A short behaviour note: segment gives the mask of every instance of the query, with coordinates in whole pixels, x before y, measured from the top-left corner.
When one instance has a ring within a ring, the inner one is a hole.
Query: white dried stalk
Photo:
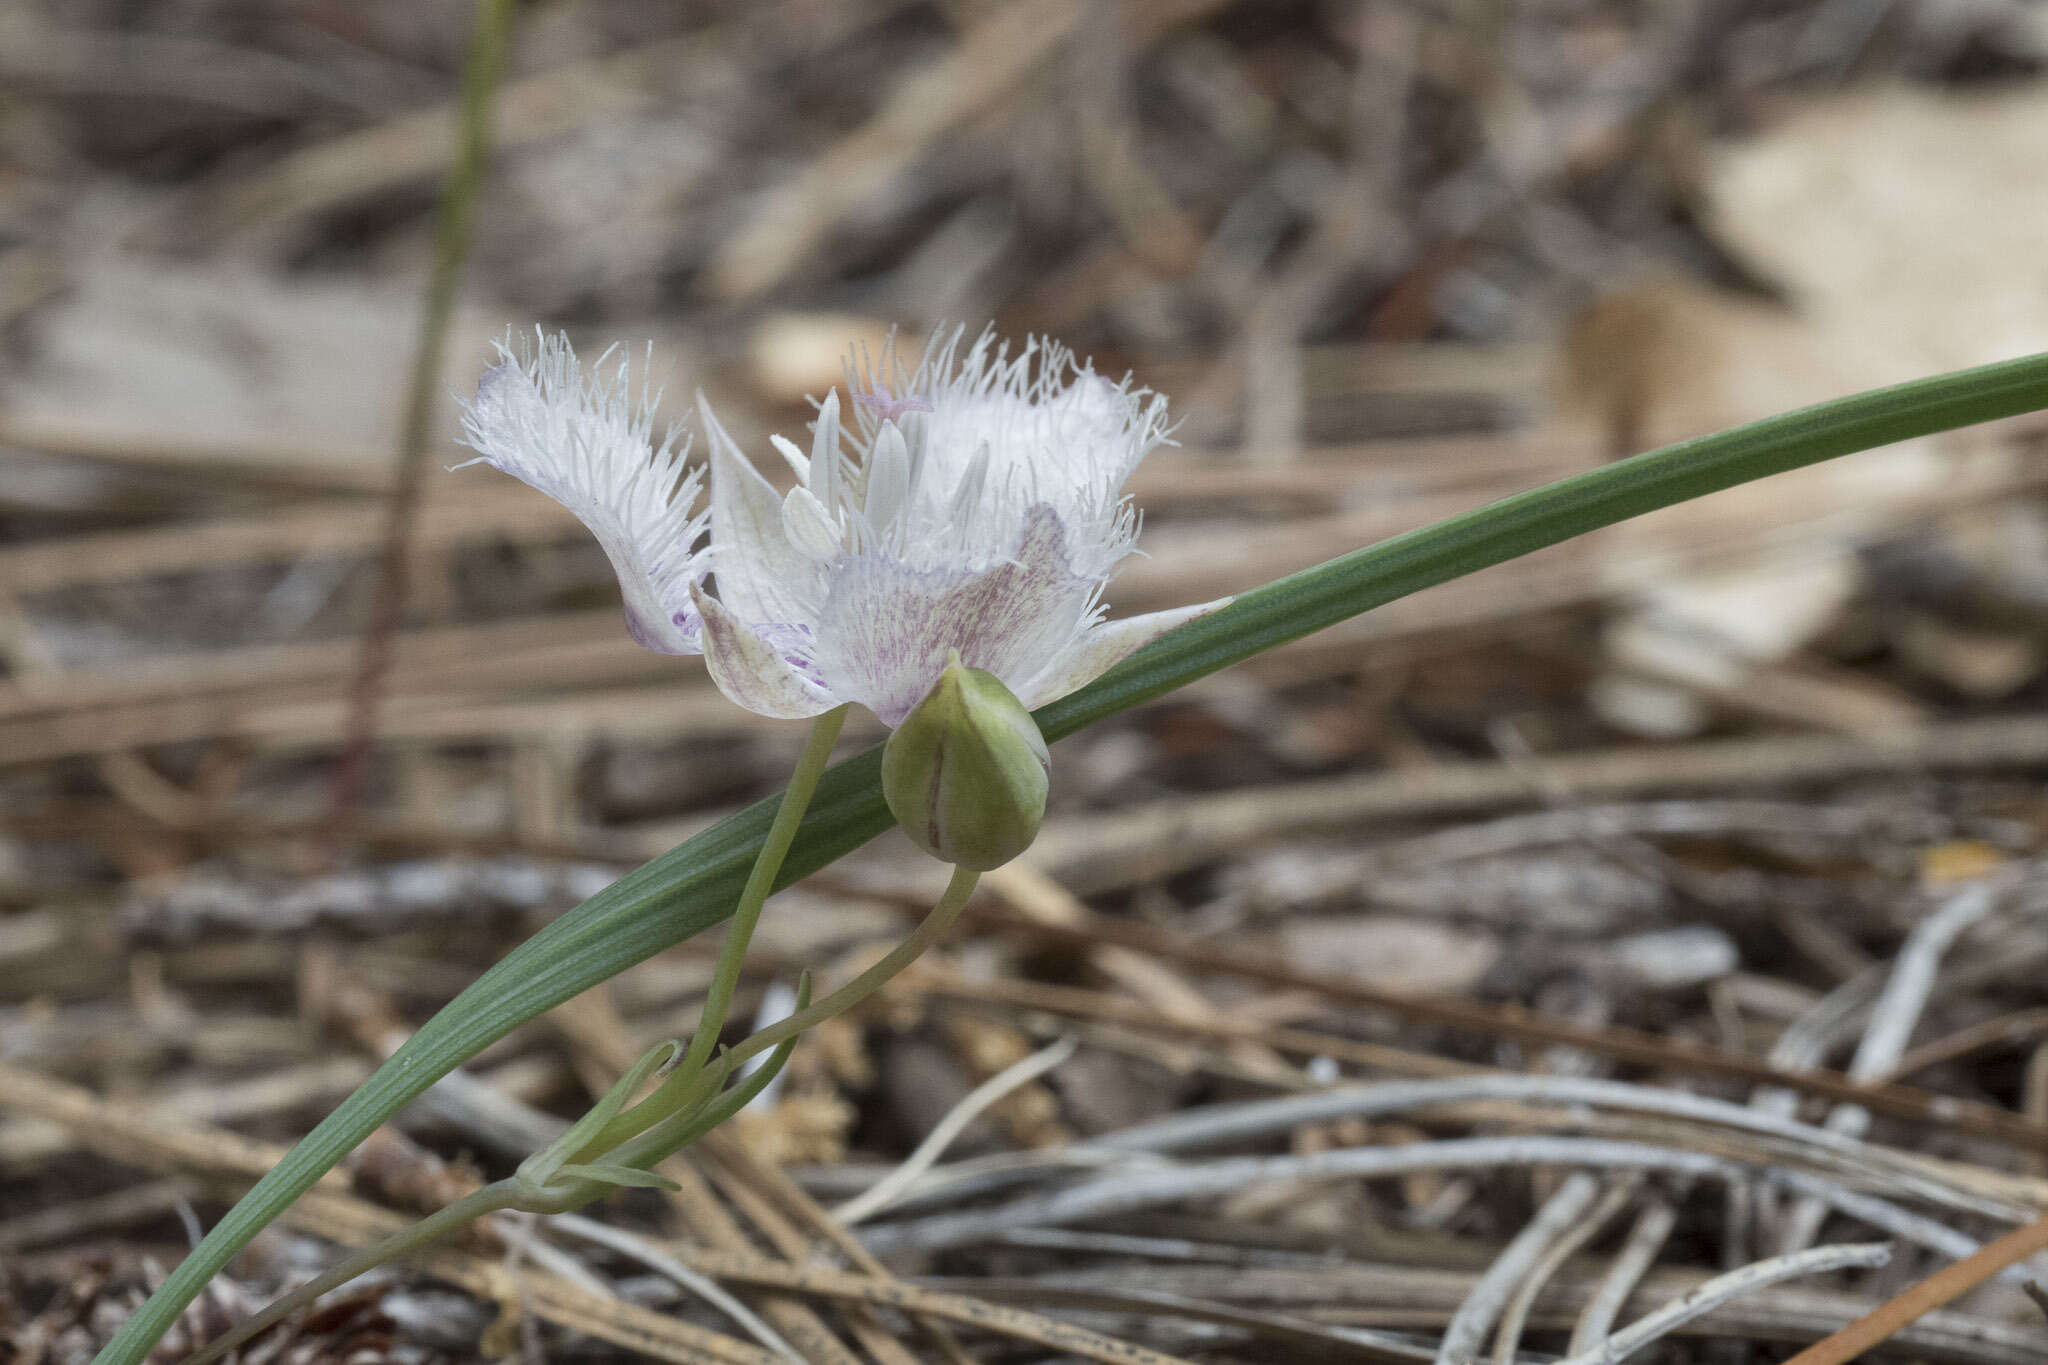
[[[1761,1261],[1717,1277],[1623,1329],[1593,1349],[1573,1354],[1558,1365],[1616,1365],[1632,1354],[1730,1299],[1793,1278],[1851,1268],[1873,1268],[1886,1264],[1891,1256],[1890,1244],[1846,1244],[1806,1250]]]
[[[1575,1356],[1608,1335],[1624,1304],[1651,1267],[1677,1222],[1677,1208],[1668,1199],[1657,1198],[1644,1207],[1617,1257],[1578,1318],[1566,1350]]]
[[[1476,1359],[1488,1332],[1519,1284],[1525,1281],[1546,1252],[1582,1220],[1600,1192],[1600,1178],[1585,1172],[1576,1172],[1565,1179],[1528,1224],[1506,1246],[1474,1284],[1448,1324],[1435,1356],[1436,1365],[1463,1365]]]
[[[1995,909],[2009,883],[2001,877],[1970,882],[1912,929],[1897,955],[1882,989],[1869,1010],[1867,1027],[1846,1073],[1855,1081],[1876,1081],[1889,1073],[1903,1055],[1938,978],[1941,961],[1960,935]],[[1818,1234],[1828,1205],[1809,1195],[1799,1199],[1788,1213],[1778,1242],[1781,1250],[1790,1252],[1808,1245]],[[1871,1114],[1860,1105],[1842,1104],[1831,1110],[1824,1123],[1828,1131],[1858,1139],[1867,1131]]]
[[[1561,1267],[1610,1223],[1634,1195],[1642,1180],[1638,1173],[1630,1173],[1612,1182],[1596,1206],[1582,1219],[1558,1238],[1532,1267],[1514,1293],[1500,1319],[1494,1346],[1494,1365],[1515,1365],[1520,1338],[1539,1294]]]
[[[1681,1148],[1618,1140],[1538,1136],[1448,1139],[1387,1148],[1346,1148],[1300,1156],[1249,1157],[1185,1164],[1145,1162],[1056,1192],[1022,1198],[1005,1205],[864,1230],[862,1238],[873,1250],[938,1250],[989,1240],[1017,1228],[1068,1224],[1224,1194],[1261,1181],[1379,1179],[1426,1170],[1472,1170],[1541,1164],[1653,1171],[1733,1182],[1760,1173],[1785,1176],[1852,1216],[1870,1215],[1889,1231],[1918,1242],[1925,1239],[1927,1221],[1816,1174],[1784,1172]],[[1947,1251],[1952,1239],[1945,1235],[1936,1250]]]
[[[1088,1147],[1166,1153],[1237,1142],[1289,1131],[1301,1124],[1350,1117],[1366,1118],[1470,1101],[1499,1100],[1602,1107],[1708,1123],[1797,1143],[1816,1162],[1851,1174],[1879,1177],[1897,1192],[1959,1211],[2014,1222],[2030,1219],[2032,1211],[1991,1201],[1940,1178],[1938,1173],[1885,1148],[1752,1107],[1678,1090],[1590,1078],[1499,1074],[1384,1083],[1191,1111],[1091,1140]]]
[[[636,1261],[672,1281],[728,1316],[769,1352],[802,1365],[805,1358],[772,1327],[713,1279],[675,1259],[641,1237],[575,1213],[555,1214],[548,1222],[549,1229],[583,1238]],[[544,1244],[536,1242],[529,1250],[539,1252]]]
[[[904,1162],[865,1192],[832,1210],[833,1216],[849,1227],[891,1205],[917,1182],[968,1125],[991,1105],[1067,1061],[1078,1047],[1078,1040],[1068,1036],[1002,1070],[971,1091],[940,1121]]]
[[[1941,961],[1959,937],[1997,907],[2002,879],[1988,879],[1965,886],[1911,930],[1897,955],[1883,990],[1871,1009],[1868,1028],[1848,1069],[1848,1076],[1857,1081],[1874,1081],[1891,1071],[1903,1054],[1936,983]]]
[[[1961,1260],[1979,1250],[1981,1242],[1943,1223],[1878,1198],[1815,1181],[1805,1173],[1775,1168],[1769,1175],[1767,1184],[1786,1186],[1894,1238],[1921,1246],[1949,1260]],[[2015,1265],[2000,1272],[1998,1277],[2013,1283],[2028,1283],[2034,1278],[2021,1267]]]
[[[929,1218],[910,1224],[868,1229],[862,1237],[873,1249],[942,1249],[985,1240],[1015,1228],[1073,1223],[1224,1194],[1258,1182],[1378,1179],[1426,1170],[1503,1168],[1545,1165],[1654,1170],[1725,1180],[1740,1178],[1748,1169],[1738,1163],[1694,1151],[1603,1139],[1536,1137],[1487,1137],[1424,1142],[1394,1147],[1345,1148],[1299,1156],[1247,1157],[1194,1164],[1151,1166],[1095,1179],[1074,1187],[988,1209]]]

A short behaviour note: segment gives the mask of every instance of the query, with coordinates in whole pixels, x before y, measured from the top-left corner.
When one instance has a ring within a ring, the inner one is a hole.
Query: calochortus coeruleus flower
[[[633,637],[653,650],[703,654],[714,683],[739,706],[763,715],[799,719],[857,702],[894,729],[935,689],[953,660],[1035,708],[1081,687],[1140,646],[1221,602],[1108,621],[1102,590],[1137,541],[1138,519],[1123,486],[1145,456],[1168,438],[1163,397],[1102,376],[1056,343],[1032,338],[1015,351],[986,330],[969,342],[959,329],[940,333],[913,369],[885,347],[877,366],[861,355],[847,365],[847,405],[835,390],[819,404],[807,450],[781,437],[770,438],[795,478],[786,494],[759,471],[699,395],[698,411],[709,445],[709,514],[697,512],[698,480],[674,429],[654,440],[653,397],[643,382],[636,398],[625,359],[586,379],[565,338],[546,335],[519,351],[505,345],[468,407],[463,432],[483,460],[552,496],[582,519],[604,547],[620,580]]]

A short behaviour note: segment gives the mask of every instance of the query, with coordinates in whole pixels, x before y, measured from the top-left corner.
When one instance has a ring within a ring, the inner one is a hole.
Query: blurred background
[[[377,564],[473,7],[457,0],[0,0],[0,1058],[13,1076],[0,1116],[0,1247],[117,1248],[41,1322],[61,1336],[140,1282],[134,1246],[175,1256],[181,1206],[213,1217],[233,1176],[147,1146],[116,1160],[33,1103],[32,1073],[270,1142],[301,1132],[405,1033],[540,920],[784,780],[802,732],[725,704],[699,666],[631,645],[603,554],[554,504],[486,468],[453,472],[457,406],[507,327],[565,326],[587,352],[649,342],[674,406],[702,386],[744,446],[799,430],[850,345],[954,322],[1049,334],[1171,396],[1179,440],[1138,474],[1146,547],[1111,590],[1118,613],[1215,597],[1607,459],[1869,386],[2048,348],[2048,8],[2018,0],[1541,0],[766,0],[762,3],[534,0],[522,6],[441,390],[401,614],[351,834],[324,836]],[[1180,944],[1246,943],[1298,968],[1766,1053],[1788,1023],[1898,949],[1927,880],[2022,859],[2048,827],[2048,524],[2035,419],[1866,454],[1676,509],[1393,604],[1061,744],[1047,834],[998,910],[1065,939],[983,926],[894,1007],[807,1043],[777,1104],[746,1115],[757,1151],[840,1190],[913,1144],[972,1087],[1043,1040],[1048,1002],[961,1001],[963,980],[1053,983],[1189,1018],[1292,1022],[1512,1068],[1548,1056],[1527,1039],[1438,1026],[1087,943],[1103,917]],[[971,1128],[966,1150],[1045,1146],[1305,1071],[1261,1043],[1166,1043],[1096,1024],[1087,1049]],[[523,1029],[479,1061],[479,1084],[528,1118],[576,1113],[609,1064],[689,1018],[710,949],[691,943],[619,981],[593,1016]],[[836,971],[886,939],[929,888],[923,864],[893,838],[770,908],[748,1009],[809,963]],[[1374,1216],[1482,1241],[1518,1227],[1520,1197],[1471,1183],[1389,1196]],[[472,1095],[407,1122],[413,1137],[495,1171],[536,1131]],[[1992,1105],[2048,1107],[2048,1063],[2022,1039],[1930,1081]],[[2030,1005],[2022,973],[1980,972],[1942,1001],[1956,1029]],[[1422,852],[1397,841],[1546,806],[1565,826]],[[1604,801],[1636,841],[1622,858],[1567,818]],[[50,1218],[118,1184],[125,1212]],[[1717,1223],[1690,1250],[1705,1265],[1725,1251]]]

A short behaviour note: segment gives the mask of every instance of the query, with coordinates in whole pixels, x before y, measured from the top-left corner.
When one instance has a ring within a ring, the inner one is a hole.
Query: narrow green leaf
[[[2048,354],[1899,385],[1800,410],[1591,470],[1343,556],[1243,594],[1227,607],[1157,641],[1089,686],[1034,713],[1047,739],[1057,739],[1231,664],[1411,593],[1621,520],[1758,478],[1899,440],[2048,407]],[[102,1352],[95,1365],[136,1365],[181,1309],[236,1251],[368,1134],[441,1076],[515,1026],[722,919],[735,903],[780,799],[770,796],[630,874],[530,938],[438,1013],[244,1197]],[[827,771],[777,881],[778,887],[803,878],[889,827],[876,748]]]
[[[2048,407],[2048,353],[1883,388],[1798,410],[1639,455],[1548,484],[1348,554],[1242,594],[1227,607],[1162,638],[1088,687],[1036,712],[1047,739],[1057,739],[1202,676],[1406,595],[1638,515],[1773,474],[1895,442]]]

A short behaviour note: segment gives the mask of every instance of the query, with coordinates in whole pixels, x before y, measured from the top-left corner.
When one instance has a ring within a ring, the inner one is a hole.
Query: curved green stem
[[[655,1091],[637,1106],[602,1125],[578,1155],[609,1151],[636,1134],[686,1109],[709,1092],[696,1085],[717,1043],[738,985],[752,936],[844,724],[849,709],[843,705],[817,716],[738,900],[688,1051]]]
[[[817,717],[735,909],[707,995],[699,1023],[678,1073],[690,1075],[701,1069],[715,1047],[734,996],[753,932],[842,728],[849,708],[841,705]]]
[[[868,998],[902,972],[948,931],[968,902],[979,880],[980,873],[957,866],[940,900],[909,936],[855,979],[810,1007],[798,1011],[738,1043],[724,1060],[736,1067],[761,1051],[790,1040],[819,1023],[834,1018]]]
[[[820,1002],[809,1004],[808,983],[799,993],[799,1007],[787,1017],[751,1035],[705,1068],[677,1099],[673,1114],[623,1143],[607,1157],[608,1162],[645,1169],[700,1138],[743,1108],[781,1070],[802,1033],[857,1006],[912,964],[954,925],[979,881],[979,872],[956,867],[942,896],[914,931],[881,959]],[[773,1048],[770,1058],[740,1085],[721,1095],[716,1093],[726,1078],[754,1056]]]
[[[2048,407],[2048,355],[2039,355],[1859,394],[1616,462],[1335,559],[1238,596],[1229,606],[1160,639],[1078,692],[1035,713],[1046,739],[1052,741],[1243,659],[1426,587],[1634,516],[1737,484],[1859,450]],[[521,944],[427,1023],[245,1196],[171,1275],[99,1356],[95,1365],[136,1365],[201,1288],[240,1248],[381,1123],[482,1047],[574,995],[715,923],[728,912],[755,862],[778,803],[772,798],[749,807],[633,872]],[[809,875],[892,825],[879,785],[879,750],[870,750],[825,772],[776,885]]]

